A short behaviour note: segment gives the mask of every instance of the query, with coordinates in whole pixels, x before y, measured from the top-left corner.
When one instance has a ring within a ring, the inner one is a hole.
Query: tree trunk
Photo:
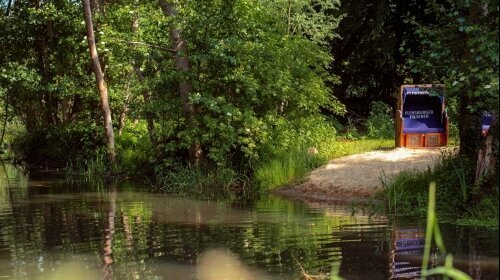
[[[39,25],[37,29],[36,42],[36,47],[38,54],[38,58],[39,68],[41,72],[42,80],[43,85],[46,86],[49,82],[50,78],[48,48],[48,44],[46,36],[47,34],[47,26]],[[42,96],[42,108],[43,114],[42,119],[42,123],[46,125],[55,124],[55,122],[53,119],[52,109],[53,101],[52,94],[48,90],[44,89]],[[34,5],[36,10],[41,10],[41,4],[40,0],[35,0]]]
[[[12,6],[12,1],[14,0],[9,0],[8,3],[6,11],[6,14],[4,14],[8,17],[10,15],[10,11]]]
[[[82,100],[80,95],[78,94],[77,93],[74,97],[73,103],[72,105],[71,112],[69,118],[71,122],[75,121],[82,109]]]
[[[175,53],[176,68],[181,72],[181,77],[179,83],[179,93],[188,128],[192,130],[196,109],[189,101],[189,97],[192,92],[192,85],[186,77],[190,70],[190,64],[187,55],[187,43],[181,35],[181,30],[172,23],[170,27],[170,36],[173,44],[172,48]],[[202,157],[202,149],[200,143],[192,143],[188,152],[189,161],[195,164],[199,164]],[[174,3],[163,0],[159,0],[160,5],[165,16],[174,18],[178,15]]]
[[[486,137],[481,137],[481,125],[480,116],[481,110],[476,110],[473,113],[469,108],[477,103],[477,98],[472,96],[471,92],[480,88],[480,81],[473,81],[468,89],[463,89],[460,94],[459,115],[460,155],[472,160],[472,162],[476,162],[474,183],[479,187],[484,178],[490,176],[489,174],[494,168],[494,164],[495,160],[492,151],[495,138],[490,131]],[[471,25],[477,25],[480,19],[481,7],[479,2],[472,2],[471,5],[468,18]],[[472,58],[474,57],[466,42],[464,52],[464,56],[468,64],[464,67],[473,67],[471,66],[478,63]],[[471,40],[466,34],[464,37],[465,42]],[[482,194],[484,190],[476,194],[476,198]]]
[[[477,153],[480,141],[481,130],[480,125],[480,116],[476,113],[470,112],[468,107],[474,104],[473,99],[469,96],[469,92],[464,90],[461,95],[459,106],[459,130],[460,146],[459,153],[464,156],[473,160],[477,160]]]
[[[475,161],[477,158],[477,154],[479,146],[481,132],[480,125],[480,117],[479,113],[473,112],[468,108],[476,103],[476,102],[469,92],[479,87],[478,82],[473,82],[469,89],[463,89],[460,94],[459,111],[460,118],[459,118],[460,154]],[[479,17],[480,7],[478,3],[472,3],[470,9],[469,20],[471,24],[477,24],[479,21]],[[476,63],[473,58],[473,55],[465,43],[464,57],[471,64],[466,66],[467,67]],[[469,38],[465,35],[464,40],[468,42]]]
[[[94,32],[93,27],[91,10],[89,0],[83,0],[83,4],[85,21],[87,29],[87,38],[91,60],[92,68],[96,78],[96,81],[100,96],[102,114],[103,114],[104,127],[106,136],[108,151],[107,149],[108,157],[110,163],[114,163],[116,158],[114,140],[114,136],[112,124],[111,111],[109,105],[107,88],[105,82],[104,77],[99,60],[95,43]]]
[[[484,185],[489,186],[493,185],[497,178],[498,168],[498,157],[499,147],[498,130],[499,126],[498,115],[496,115],[486,135],[482,139],[481,147],[478,152],[476,169],[475,182],[475,186],[480,186]],[[482,194],[483,192],[486,190],[482,190]]]
[[[118,125],[117,129],[118,131],[118,135],[122,135],[122,132],[125,126],[125,123],[127,115],[129,111],[128,103],[130,98],[130,94],[129,83],[127,83],[126,94],[124,101],[124,105],[121,112],[120,111]]]

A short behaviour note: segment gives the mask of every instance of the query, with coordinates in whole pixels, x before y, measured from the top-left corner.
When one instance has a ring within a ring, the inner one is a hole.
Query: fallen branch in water
[[[308,274],[300,263],[295,257],[292,253],[291,255],[294,260],[295,260],[301,271],[301,279],[308,280],[326,280],[328,276],[328,275],[322,273],[320,274],[314,275]]]

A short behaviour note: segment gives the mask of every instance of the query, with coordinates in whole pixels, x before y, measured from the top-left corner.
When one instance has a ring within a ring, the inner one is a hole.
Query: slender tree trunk
[[[12,6],[12,1],[14,0],[9,0],[6,11],[6,16],[9,16],[10,15],[10,11]]]
[[[130,91],[129,86],[127,83],[126,93],[127,91],[124,101],[124,105],[119,115],[118,128],[117,126],[118,134],[118,135],[122,135],[123,128],[124,128],[127,115],[129,111],[128,103],[130,98]]]
[[[172,23],[170,27],[170,36],[173,44],[172,48],[175,52],[176,67],[181,73],[181,77],[179,83],[179,93],[188,128],[192,128],[193,126],[194,118],[196,114],[196,109],[189,101],[189,97],[192,92],[192,85],[186,77],[190,70],[190,64],[187,55],[187,42],[181,35],[181,30]],[[202,149],[200,143],[192,143],[188,152],[189,161],[195,164],[199,164],[202,157]],[[165,16],[173,18],[177,16],[177,11],[174,3],[163,0],[159,0],[160,5]]]
[[[4,102],[4,118],[3,122],[1,135],[0,138],[0,145],[4,146],[3,145],[4,137],[5,135],[8,118],[8,111],[9,99],[7,93]]]
[[[69,118],[71,121],[75,121],[79,113],[81,112],[82,108],[82,100],[80,95],[78,94],[77,93],[74,97],[70,115]]]
[[[464,156],[473,160],[477,160],[477,154],[480,142],[481,129],[480,126],[480,117],[478,113],[474,113],[469,110],[469,106],[474,105],[474,100],[469,96],[469,92],[464,90],[461,95],[459,106],[459,128],[460,148],[459,150],[460,154]]]
[[[107,88],[105,82],[104,77],[99,60],[96,47],[95,42],[91,10],[89,0],[83,0],[84,16],[87,29],[87,38],[93,71],[96,77],[96,81],[100,96],[101,108],[102,111],[108,151],[107,150],[109,162],[114,164],[116,156],[115,152],[114,135],[112,124],[111,110],[109,105]]]
[[[46,86],[49,82],[50,78],[49,63],[47,35],[47,26],[39,25],[37,29],[36,42],[36,48],[38,52],[39,70],[40,68],[42,79],[42,83]],[[42,100],[41,100],[43,110],[42,123],[46,125],[55,124],[53,119],[52,108],[53,101],[52,95],[48,90],[43,90]],[[41,0],[34,0],[34,4],[36,11],[41,9]]]

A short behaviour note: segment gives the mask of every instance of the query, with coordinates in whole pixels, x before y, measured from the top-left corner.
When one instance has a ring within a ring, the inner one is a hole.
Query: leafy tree
[[[313,116],[318,121],[324,123],[321,118],[319,109],[323,107],[339,113],[342,109],[338,102],[330,98],[324,82],[327,78],[326,66],[330,63],[331,59],[324,44],[316,43],[308,39],[314,31],[306,26],[288,29],[287,12],[287,2],[265,1],[192,1],[178,7],[184,36],[189,43],[189,57],[191,64],[190,76],[193,88],[193,94],[190,100],[196,107],[198,111],[194,121],[196,125],[189,128],[179,116],[179,106],[171,102],[176,95],[170,86],[178,80],[179,73],[164,77],[168,79],[164,87],[168,92],[158,93],[165,118],[159,122],[170,123],[159,131],[160,142],[167,154],[175,154],[179,147],[171,144],[176,142],[187,148],[188,143],[200,143],[207,155],[207,160],[220,165],[228,164],[238,166],[257,160],[273,146],[280,146],[284,143],[274,142],[284,121],[298,124]],[[305,18],[315,16],[316,10],[306,9],[308,1],[302,1],[300,5],[294,6],[297,19],[300,15]],[[317,35],[316,40],[325,40],[329,36]],[[290,137],[295,138],[295,134],[290,130]]]
[[[490,170],[498,169],[498,123],[499,85],[498,81],[499,57],[498,36],[499,10],[498,1],[481,0],[483,1],[428,1],[425,11],[426,16],[432,18],[431,23],[423,23],[412,18],[408,19],[416,26],[416,30],[423,47],[420,54],[408,62],[413,71],[420,73],[431,82],[440,83],[445,83],[448,95],[459,100],[459,114],[460,154],[474,160],[479,160],[478,166],[488,166]],[[495,140],[488,142],[495,147],[482,147],[484,140],[481,136],[480,118],[483,111],[493,112],[495,120],[492,126],[490,136]],[[479,150],[493,150],[494,154],[493,159],[488,163],[482,162],[486,157],[478,157]],[[494,176],[495,172],[490,172],[489,176]]]
[[[208,166],[224,166],[247,171],[260,159],[272,156],[300,146],[311,145],[326,135],[333,136],[334,130],[326,122],[321,113],[327,111],[337,115],[345,109],[330,93],[327,82],[335,83],[336,77],[329,76],[327,69],[332,61],[328,42],[336,36],[335,32],[339,19],[333,15],[339,3],[325,0],[277,1],[264,0],[166,1],[161,3],[175,5],[176,14],[163,15],[158,1],[119,0],[111,2],[92,1],[95,42],[104,79],[107,83],[114,127],[118,132],[127,131],[117,138],[117,149],[138,149],[137,142],[120,138],[131,137],[131,131],[138,135],[145,135],[141,129],[147,128],[156,166],[162,168],[188,163],[188,151],[198,145],[203,148],[205,157],[202,163]],[[0,18],[7,28],[0,30],[0,37],[7,45],[2,45],[0,63],[2,71],[1,84],[13,114],[21,116],[29,132],[39,130],[64,129],[69,124],[100,124],[99,100],[95,94],[87,52],[81,3],[67,0],[55,0],[39,2],[20,0],[13,2],[9,16]],[[175,48],[179,42],[187,43],[187,48]],[[182,58],[189,63],[189,67],[182,68]],[[20,32],[27,36],[12,36]],[[181,94],[181,88],[190,88]],[[118,161],[126,157],[118,155]]]

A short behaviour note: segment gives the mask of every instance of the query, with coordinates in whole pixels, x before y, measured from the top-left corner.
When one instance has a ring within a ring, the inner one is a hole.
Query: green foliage
[[[395,129],[394,120],[392,112],[391,107],[384,103],[380,101],[373,101],[370,107],[370,112],[365,124],[366,129],[368,137],[373,138],[395,138]]]
[[[41,128],[26,134],[20,136],[14,141],[13,146],[14,152],[32,165],[45,165],[49,164],[59,167],[64,167],[70,162],[76,160],[89,160],[94,158],[98,152],[105,144],[104,138],[102,132],[102,128],[96,125],[90,125],[86,123],[77,123],[64,126]]]
[[[480,199],[475,198],[480,190],[474,186],[472,168],[474,162],[461,157],[455,153],[443,153],[440,160],[433,166],[424,171],[404,171],[392,177],[382,176],[383,190],[383,194],[386,204],[388,213],[399,215],[412,215],[423,216],[426,211],[426,207],[427,185],[434,180],[440,186],[437,190],[437,205],[436,210],[439,215],[454,221],[476,219],[476,223],[491,225],[491,221],[496,219],[498,212],[497,208],[484,206],[493,206],[492,201],[497,201],[498,195],[498,187],[491,193],[482,195]]]
[[[190,58],[192,62],[192,79],[194,91],[190,101],[197,106],[199,113],[196,119],[197,128],[191,129],[181,122],[175,125],[164,138],[178,137],[182,147],[167,146],[169,150],[182,148],[196,142],[201,144],[209,160],[220,166],[248,166],[263,158],[279,153],[274,147],[288,148],[296,142],[308,142],[315,137],[308,132],[327,125],[320,115],[320,107],[341,114],[343,106],[330,96],[325,83],[329,78],[325,69],[332,59],[321,42],[333,35],[331,25],[337,20],[324,13],[333,5],[317,5],[320,9],[311,9],[307,1],[290,2],[270,1],[234,1],[229,4],[225,1],[214,1],[182,6],[182,12],[186,14],[184,34],[190,44]],[[171,119],[178,119],[176,115],[166,115]],[[177,115],[182,112],[172,112]]]
[[[498,112],[498,98],[499,94],[498,73],[499,66],[498,21],[498,1],[484,1],[475,2],[465,1],[458,1],[451,3],[439,3],[429,2],[425,11],[426,15],[434,20],[434,24],[423,24],[417,21],[412,21],[417,28],[416,32],[424,47],[420,55],[408,61],[413,72],[419,72],[425,74],[430,81],[437,81],[446,83],[448,95],[461,97],[464,92],[474,100],[474,104],[468,104],[471,112],[486,110],[493,112]]]
[[[183,1],[174,3],[179,16],[166,17],[156,2],[141,2],[124,0],[105,4],[93,11],[97,47],[109,92],[114,125],[123,134],[117,137],[118,164],[113,171],[126,174],[152,172],[151,165],[158,164],[168,170],[175,164],[185,165],[187,149],[194,144],[200,144],[204,153],[204,168],[229,169],[248,174],[260,160],[267,159],[296,147],[311,145],[326,134],[333,138],[335,133],[320,113],[342,114],[345,108],[331,94],[327,83],[336,83],[336,77],[328,74],[327,69],[333,60],[329,52],[329,42],[334,36],[340,17],[333,15],[340,3],[326,0],[276,1],[261,0],[215,1]],[[96,88],[90,71],[81,3],[65,0],[45,3],[36,7],[32,1],[14,1],[10,15],[0,19],[6,28],[0,31],[0,39],[4,42],[0,57],[0,79],[2,97],[14,115],[21,119],[30,135],[38,135],[40,131],[60,131],[80,123],[92,124],[101,122]],[[174,26],[179,29],[189,51],[181,54],[189,60],[190,72],[177,71],[172,50],[173,43],[169,30]],[[197,109],[194,119],[188,124],[179,91],[180,81],[187,81],[193,87],[188,102]],[[83,149],[76,165],[88,166],[94,160]],[[45,157],[45,163],[63,164],[60,154]],[[49,149],[24,156],[41,158],[44,152],[63,153]],[[31,142],[28,136],[19,140],[18,146],[33,146],[20,142]],[[143,122],[147,117],[149,122],[148,129]],[[96,129],[94,137],[104,133]],[[20,32],[27,36],[14,36]]]
[[[346,125],[341,129],[341,137],[346,139],[349,140],[356,140],[363,139],[364,136],[362,132],[358,129],[359,125],[356,124],[360,121],[358,120],[354,121],[352,118],[348,118],[347,121]]]
[[[116,140],[117,161],[115,169],[118,172],[125,175],[146,175],[150,176],[154,175],[154,165],[156,161],[153,150],[153,147],[150,141],[146,127],[145,122],[137,122],[136,124],[132,124],[124,128],[121,134],[117,135]]]

